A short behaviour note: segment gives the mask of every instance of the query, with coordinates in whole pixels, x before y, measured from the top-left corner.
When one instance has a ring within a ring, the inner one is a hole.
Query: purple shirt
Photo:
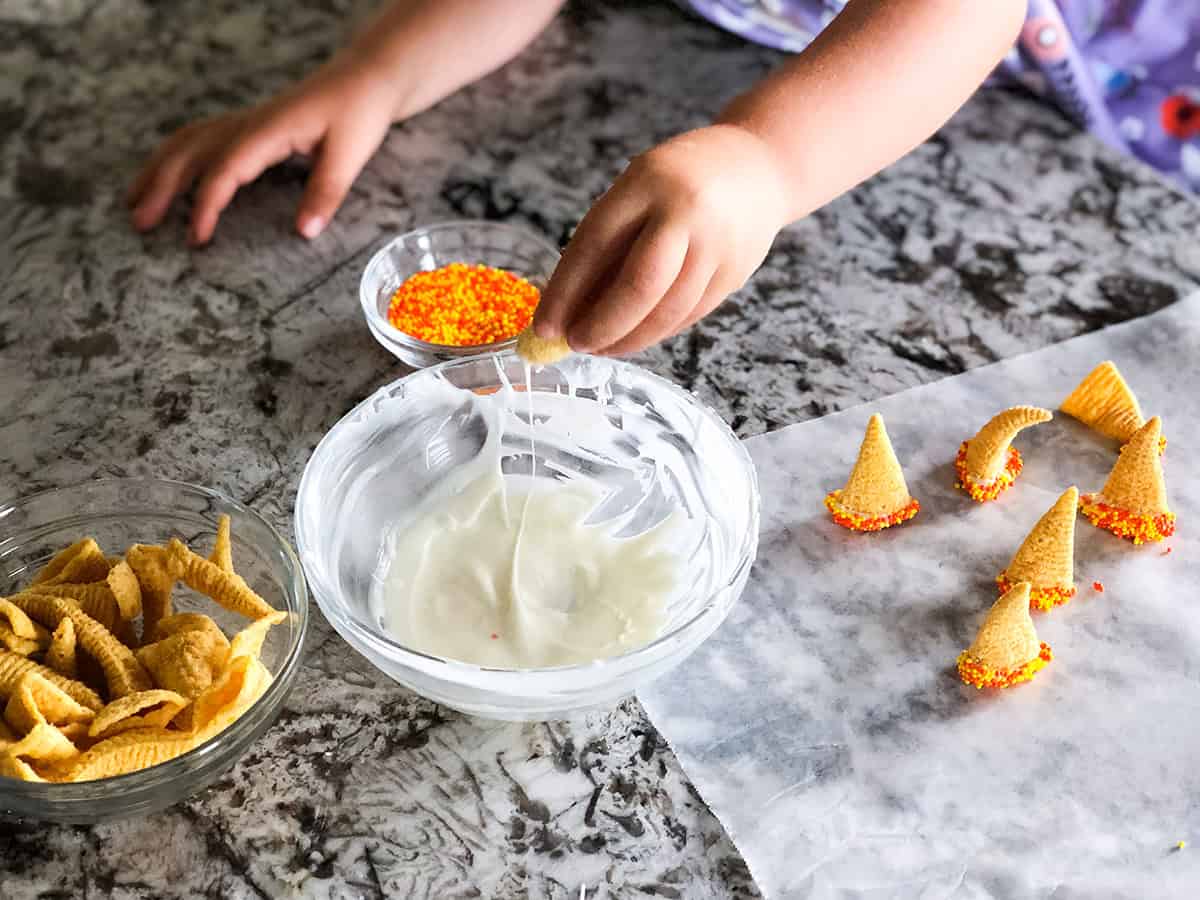
[[[998,76],[1017,81],[1049,100],[1108,144],[1141,159],[1190,190],[1200,191],[1200,0],[1028,0],[1027,20],[1016,45],[1001,65]],[[791,51],[801,51],[845,4],[845,0],[688,0],[689,5],[705,18],[752,41]]]

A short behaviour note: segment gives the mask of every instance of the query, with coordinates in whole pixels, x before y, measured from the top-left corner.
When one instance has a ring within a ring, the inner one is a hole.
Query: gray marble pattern
[[[644,707],[733,837],[767,898],[938,897],[1028,900],[1047,897],[1191,898],[1200,882],[1200,856],[1176,845],[1196,842],[1200,830],[1194,750],[1200,741],[1197,719],[1200,617],[1189,597],[1200,576],[1200,544],[1190,523],[1200,516],[1200,485],[1191,462],[1200,440],[1200,371],[1184,363],[1200,354],[1199,294],[1158,314],[748,441],[764,494],[760,555],[743,598],[721,630],[675,672],[640,693]],[[1179,534],[1140,548],[1078,519],[1075,537],[1076,598],[1032,620],[1054,657],[1031,682],[1003,691],[979,691],[960,682],[954,665],[999,593],[995,581],[1029,530],[1067,487],[1099,491],[1113,464],[1117,445],[1062,414],[1017,436],[1026,467],[1014,485],[993,503],[977,504],[955,485],[952,461],[959,444],[1000,409],[1024,403],[1053,409],[1095,364],[1114,359],[1148,414],[1161,414],[1169,443],[1163,463]],[[833,523],[821,505],[827,491],[843,485],[872,412],[882,413],[920,512],[910,523],[872,535],[852,534]]]
[[[288,530],[296,484],[311,447],[347,409],[404,370],[372,340],[357,310],[357,280],[372,250],[388,236],[416,224],[469,215],[523,222],[559,242],[631,155],[706,118],[781,59],[688,17],[672,4],[575,3],[517,62],[393,131],[327,232],[310,245],[290,231],[306,172],[302,162],[284,164],[239,193],[209,249],[185,248],[186,203],[155,233],[142,237],[127,228],[120,194],[144,155],[176,125],[265,97],[323,60],[364,6],[347,0],[184,0],[169,5],[127,0],[0,0],[0,495],[9,496],[108,474],[151,474],[193,481],[227,492]],[[6,897],[318,896],[576,897],[583,882],[611,897],[755,897],[747,867],[636,702],[582,722],[519,727],[474,721],[439,710],[383,680],[316,617],[302,684],[277,727],[214,789],[150,820],[87,829],[0,824],[0,877]],[[844,198],[787,231],[748,288],[700,326],[638,360],[701,395],[746,436],[824,414],[1169,305],[1198,284],[1200,207],[1144,169],[1109,153],[1053,112],[1016,93],[982,92],[932,141]]]

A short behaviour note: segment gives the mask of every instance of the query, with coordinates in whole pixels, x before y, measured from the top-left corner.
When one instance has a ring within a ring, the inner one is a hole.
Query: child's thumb
[[[353,182],[379,143],[361,135],[343,133],[331,132],[326,136],[317,152],[315,165],[309,177],[297,217],[297,229],[305,238],[312,239],[319,235],[333,217],[345,198]]]

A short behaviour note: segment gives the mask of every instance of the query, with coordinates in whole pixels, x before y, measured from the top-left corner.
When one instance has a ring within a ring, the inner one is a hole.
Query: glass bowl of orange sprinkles
[[[389,241],[371,259],[360,282],[360,299],[369,328],[378,342],[406,364],[420,368],[462,357],[505,350],[515,345],[516,335],[530,323],[542,289],[559,258],[559,251],[550,241],[523,227],[499,222],[464,220],[435,224],[408,232]]]

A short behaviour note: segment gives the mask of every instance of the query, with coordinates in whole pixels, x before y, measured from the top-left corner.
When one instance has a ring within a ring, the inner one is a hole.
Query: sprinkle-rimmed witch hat
[[[1016,406],[1000,412],[981,428],[977,434],[960,446],[955,462],[959,484],[975,501],[982,502],[993,500],[1010,487],[1020,473],[1023,465],[1020,452],[1010,445],[1017,433],[1028,426],[1048,421],[1053,417],[1051,411],[1031,406]]]
[[[965,683],[978,688],[1005,688],[1031,679],[1052,657],[1050,646],[1039,641],[1030,613],[1030,583],[1021,581],[998,599],[989,611],[974,641],[968,649],[959,655],[957,662],[958,673]]]
[[[877,413],[871,416],[855,465],[844,488],[832,492],[825,498],[825,504],[837,524],[855,531],[876,531],[907,521],[916,515],[921,505],[909,493],[904,476],[887,433],[882,416]]]
[[[1160,453],[1161,441],[1161,419],[1157,415],[1144,424],[1122,449],[1101,492],[1082,495],[1080,509],[1094,525],[1137,544],[1159,541],[1175,532],[1175,516],[1168,505]]]
[[[1074,578],[1074,538],[1079,494],[1075,487],[1070,487],[1038,521],[1023,542],[1007,567],[997,578],[1001,593],[1007,593],[1015,584],[1025,581],[1031,584],[1030,599],[1031,607],[1044,611],[1066,603],[1077,593]]]
[[[1136,397],[1112,361],[1104,361],[1090,372],[1061,404],[1062,411],[1102,434],[1125,443],[1144,425],[1145,420]]]

